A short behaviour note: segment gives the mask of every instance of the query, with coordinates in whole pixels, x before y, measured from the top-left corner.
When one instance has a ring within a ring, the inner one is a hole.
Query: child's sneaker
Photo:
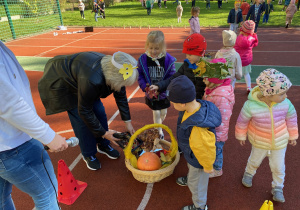
[[[177,178],[176,183],[181,186],[187,186],[187,176],[183,176],[185,177],[181,177]]]
[[[186,206],[181,209],[183,210],[208,210],[208,206],[206,204],[205,207],[202,209],[203,208],[199,208],[195,207],[194,203],[193,205]]]
[[[249,174],[250,173],[245,172],[243,176],[242,183],[245,187],[252,187],[252,183],[253,175]]]
[[[215,168],[213,172],[209,174],[209,178],[212,178],[222,176],[223,172],[222,168],[221,170],[215,170]]]
[[[273,187],[271,192],[273,196],[273,200],[276,201],[283,203],[285,202],[285,197],[284,199],[283,191],[281,187],[275,187],[274,189]]]

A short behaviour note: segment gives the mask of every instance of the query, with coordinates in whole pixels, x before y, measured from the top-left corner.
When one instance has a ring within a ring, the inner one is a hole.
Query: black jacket
[[[203,82],[203,78],[201,77],[195,77],[193,71],[193,69],[189,68],[189,64],[186,62],[185,61],[175,74],[172,75],[169,79],[160,81],[159,83],[155,84],[156,85],[159,87],[159,92],[165,91],[170,83],[172,79],[173,79],[181,75],[185,75],[186,76],[192,81],[195,86],[196,92],[196,99],[202,99],[203,96],[205,91],[204,91],[206,87],[205,83]]]
[[[234,23],[235,21],[235,17],[236,19],[235,14],[235,9],[231,9],[229,13],[227,23]],[[239,9],[238,13],[237,14],[237,24],[238,24],[243,21],[242,12],[243,11]]]
[[[93,112],[93,108],[94,102],[100,98],[105,98],[113,93],[116,102],[120,112],[122,120],[130,120],[130,115],[125,86],[118,92],[113,91],[106,83],[102,70],[101,64],[101,60],[105,55],[95,52],[83,52],[78,54],[56,56],[48,61],[45,67],[44,73],[38,84],[38,88],[41,99],[46,109],[46,114],[49,115],[73,109],[78,107],[78,111],[81,118],[93,133],[95,137],[102,137],[106,132]]]

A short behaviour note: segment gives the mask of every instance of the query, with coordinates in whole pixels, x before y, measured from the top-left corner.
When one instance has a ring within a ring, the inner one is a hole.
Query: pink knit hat
[[[295,4],[295,0],[291,0],[290,3],[291,4]]]
[[[251,20],[246,20],[242,25],[240,29],[242,31],[245,33],[249,34],[253,34],[254,32],[255,26],[255,22]]]

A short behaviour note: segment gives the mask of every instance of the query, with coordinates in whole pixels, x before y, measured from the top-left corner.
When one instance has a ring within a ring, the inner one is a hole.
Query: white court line
[[[44,52],[34,56],[35,57],[40,57],[46,53],[51,51],[64,47],[68,47],[65,45],[68,45],[74,43],[78,41],[83,40],[89,37],[99,34],[101,34],[103,31],[96,33],[89,36],[85,37],[81,39],[76,40],[72,42],[66,44],[55,48]],[[103,30],[105,31],[109,30],[108,28],[107,30]]]
[[[147,186],[146,191],[142,200],[138,208],[136,209],[139,210],[144,210],[146,207],[148,203],[151,196],[151,195],[153,188],[154,183],[148,183]]]

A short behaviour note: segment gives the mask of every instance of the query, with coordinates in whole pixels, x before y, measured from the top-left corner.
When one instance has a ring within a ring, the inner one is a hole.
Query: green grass
[[[124,2],[118,3],[106,8],[106,20],[98,19],[98,23],[94,21],[94,13],[91,13],[91,10],[86,10],[85,15],[86,19],[81,19],[79,11],[67,11],[62,13],[64,26],[87,26],[110,27],[121,27],[125,26],[140,27],[149,27],[147,26],[156,27],[160,26],[163,27],[189,27],[188,20],[191,16],[190,12],[191,8],[191,1],[188,5],[182,0],[183,12],[182,23],[177,23],[176,10],[176,4],[173,4],[173,1],[167,1],[167,8],[164,8],[162,2],[162,8],[158,9],[157,3],[155,3],[150,16],[147,15],[146,9],[142,8],[140,2]],[[229,3],[223,3],[223,9],[217,9],[217,1],[211,1],[211,10],[205,10],[205,2],[202,0],[197,0],[195,5],[201,8],[199,18],[201,27],[228,27],[227,20],[229,11],[233,8],[234,2],[233,0],[229,0]],[[281,11],[284,5],[278,5],[274,1],[274,11],[270,15],[269,23],[266,25],[262,25],[262,17],[261,19],[259,27],[272,27],[285,26],[285,12]],[[300,12],[298,12],[294,15],[292,26],[300,26]]]

